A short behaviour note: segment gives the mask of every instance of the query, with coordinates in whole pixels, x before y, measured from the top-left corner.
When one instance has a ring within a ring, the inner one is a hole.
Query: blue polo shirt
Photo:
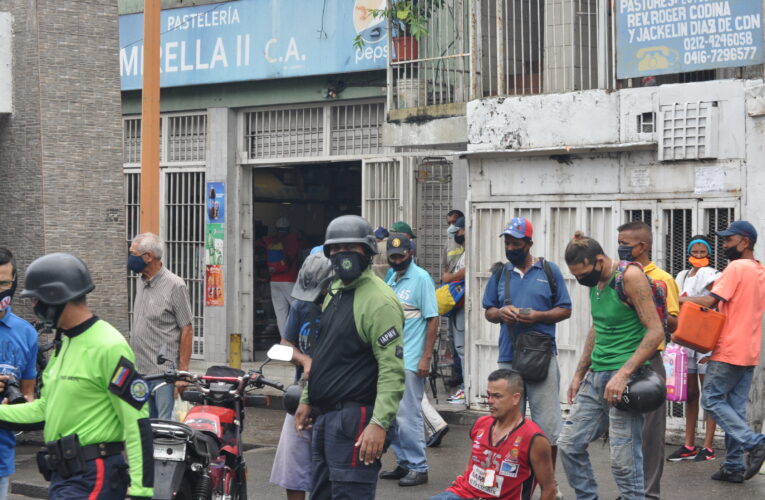
[[[36,359],[38,346],[37,339],[37,332],[30,323],[13,314],[10,307],[5,309],[5,314],[0,321],[0,375],[14,375],[17,380],[33,380],[36,376]],[[14,473],[14,450],[16,442],[13,431],[0,430],[0,477],[4,477]]]
[[[554,298],[541,262],[537,260],[523,277],[509,262],[504,265],[497,279],[496,272],[489,280],[485,289],[482,304],[485,309],[503,307],[505,297],[504,272],[510,272],[511,303],[516,307],[521,308],[527,307],[539,311],[547,311],[556,307],[571,309],[571,300],[564,280],[559,268],[555,263],[548,261],[554,278],[557,283],[557,294]],[[498,362],[512,362],[512,349],[509,325],[501,324],[499,343],[499,357]],[[537,323],[529,325],[516,325],[513,329],[514,333],[533,331],[547,334],[555,338],[556,326],[552,324]],[[557,347],[553,339],[553,349],[557,354]]]
[[[398,276],[395,272],[388,279],[386,283],[392,287],[403,307],[405,319],[404,328],[404,366],[406,370],[417,372],[418,363],[423,354],[427,330],[427,320],[439,316],[434,283],[429,273],[412,262],[403,276],[397,280]]]

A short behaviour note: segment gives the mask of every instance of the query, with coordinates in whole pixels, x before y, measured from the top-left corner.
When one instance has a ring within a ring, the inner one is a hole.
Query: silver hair
[[[164,242],[155,234],[148,232],[147,233],[143,233],[136,236],[133,241],[135,243],[138,250],[141,254],[146,253],[151,253],[157,260],[162,260]]]

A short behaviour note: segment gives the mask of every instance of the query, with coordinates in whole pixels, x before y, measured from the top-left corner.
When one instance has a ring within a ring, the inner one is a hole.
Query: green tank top
[[[602,291],[594,287],[590,289],[591,312],[595,331],[595,343],[591,358],[591,371],[607,371],[620,369],[633,354],[643,339],[646,329],[641,322],[635,310],[621,301],[612,285],[613,277]]]

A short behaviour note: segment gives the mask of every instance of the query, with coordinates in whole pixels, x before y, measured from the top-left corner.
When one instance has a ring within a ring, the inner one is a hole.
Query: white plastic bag
[[[181,399],[180,394],[176,398],[174,404],[174,417],[176,421],[181,422],[185,420],[186,416],[189,411],[191,407],[191,403],[188,402]]]

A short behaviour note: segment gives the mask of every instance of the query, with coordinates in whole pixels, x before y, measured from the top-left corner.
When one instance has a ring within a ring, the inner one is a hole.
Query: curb
[[[32,498],[47,499],[48,497],[48,490],[47,485],[45,486],[18,481],[11,481],[10,489],[10,493],[17,495],[21,495]]]

